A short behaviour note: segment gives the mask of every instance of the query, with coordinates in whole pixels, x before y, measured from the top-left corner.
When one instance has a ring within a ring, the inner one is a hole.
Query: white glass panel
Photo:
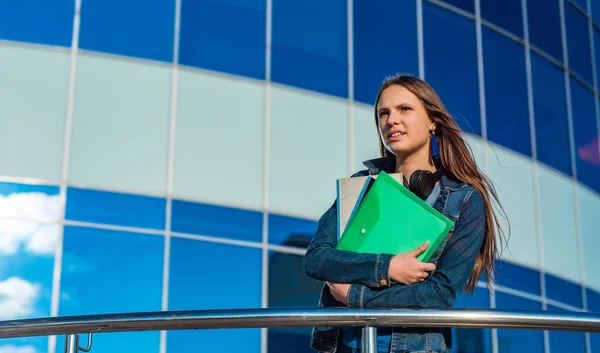
[[[495,184],[500,201],[506,213],[511,226],[511,232],[508,247],[503,249],[502,257],[507,260],[534,268],[538,268],[538,247],[535,220],[535,209],[532,170],[532,161],[496,145],[490,146],[486,144],[488,164],[488,175]],[[503,229],[507,232],[508,226],[500,211],[499,216]]]
[[[333,203],[336,193],[336,179],[347,177],[347,126],[348,108],[345,101],[309,93],[303,91],[273,86],[271,93],[271,129],[269,206],[271,210],[302,217],[317,218]]]
[[[94,57],[82,55],[78,59],[78,66],[73,123],[69,182],[78,185],[107,188],[136,192],[164,193],[166,189],[171,71],[171,67],[134,61],[123,61],[107,57]]]
[[[547,167],[540,165],[539,172],[541,220],[543,241],[543,263],[545,271],[573,282],[580,282],[580,275],[578,259],[578,248],[576,230],[572,179],[564,176]]]
[[[354,104],[352,108],[354,111],[354,163],[352,173],[366,169],[366,168],[362,163],[367,160],[380,157],[379,148],[379,139],[376,125],[375,125],[373,108],[366,105],[358,104]]]
[[[0,151],[0,174],[5,175],[57,180],[61,179],[67,101],[68,93],[70,58],[70,53],[38,49],[22,48],[12,45],[0,44]]]
[[[181,71],[179,75],[178,106],[175,153],[174,195],[179,197],[214,203],[257,209],[262,207],[263,192],[264,116],[264,84],[255,82],[216,76],[194,71]]]
[[[597,252],[600,247],[600,195],[582,186],[579,186],[580,219],[581,225],[582,241],[584,257],[585,285],[597,291],[600,291],[600,257]]]
[[[486,167],[484,163],[484,159],[483,156],[485,145],[488,143],[479,137],[478,135],[468,134],[464,133],[463,137],[471,150],[476,163],[482,171],[486,171]]]

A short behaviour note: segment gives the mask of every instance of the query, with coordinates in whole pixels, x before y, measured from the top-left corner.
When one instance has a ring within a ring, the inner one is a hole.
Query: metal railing
[[[417,310],[405,309],[383,310],[336,308],[301,308],[279,309],[262,309],[214,310],[178,311],[72,316],[6,321],[0,322],[0,338],[39,336],[66,335],[65,346],[65,353],[88,352],[92,345],[92,334],[111,332],[119,332],[235,328],[294,328],[326,326],[346,327],[350,326],[363,328],[363,351],[367,353],[376,352],[377,327],[399,326],[404,327],[498,328],[595,332],[600,332],[600,315],[594,313],[534,311],[502,311],[491,309],[457,309],[437,310],[421,309]],[[88,346],[83,348],[79,345],[79,334],[88,334]]]

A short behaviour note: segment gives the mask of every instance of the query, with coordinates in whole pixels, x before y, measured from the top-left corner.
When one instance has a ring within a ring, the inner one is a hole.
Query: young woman
[[[380,158],[363,162],[368,169],[357,173],[352,177],[371,174],[401,172],[405,178],[405,185],[432,206],[456,223],[427,264],[415,258],[429,246],[425,244],[410,252],[401,254],[361,254],[337,250],[337,212],[335,202],[319,220],[317,230],[308,247],[304,260],[305,273],[310,277],[325,282],[319,305],[329,307],[342,305],[357,308],[451,308],[460,292],[472,293],[483,273],[488,284],[493,280],[494,266],[502,240],[498,219],[492,206],[492,201],[499,202],[490,181],[478,168],[457,124],[447,111],[433,88],[423,81],[412,76],[398,75],[385,80],[377,96],[374,115],[380,139]],[[451,330],[446,328],[409,328],[396,327],[378,329],[378,351],[383,352],[443,352],[451,348]],[[313,329],[311,348],[321,352],[361,352],[361,328],[318,327]],[[417,178],[430,172],[439,177],[427,183],[427,178]]]

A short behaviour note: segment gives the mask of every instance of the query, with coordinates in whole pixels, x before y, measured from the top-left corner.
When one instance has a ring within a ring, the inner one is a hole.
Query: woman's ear
[[[428,130],[432,131],[435,131],[436,127],[436,123],[434,122],[433,121],[430,125],[430,129]]]

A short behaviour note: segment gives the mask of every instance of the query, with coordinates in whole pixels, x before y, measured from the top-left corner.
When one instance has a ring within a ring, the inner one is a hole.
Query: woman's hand
[[[347,298],[350,287],[350,284],[342,283],[336,283],[326,282],[333,297],[339,302],[345,305],[348,305],[348,298]]]
[[[427,271],[433,271],[436,267],[434,264],[421,262],[415,258],[426,250],[430,242],[426,242],[414,250],[406,253],[395,255],[391,261],[389,271],[389,276],[392,281],[404,284],[410,284],[422,282],[428,277]]]

